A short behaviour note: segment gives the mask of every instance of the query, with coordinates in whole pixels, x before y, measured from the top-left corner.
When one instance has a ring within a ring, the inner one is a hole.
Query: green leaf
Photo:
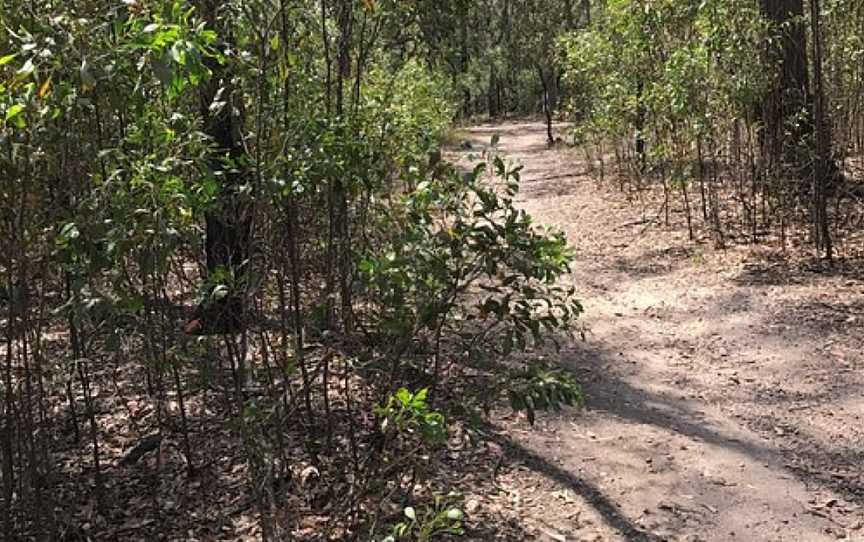
[[[401,388],[396,392],[395,396],[400,402],[402,405],[406,405],[410,404],[412,398],[412,394],[405,388]]]
[[[32,58],[29,58],[22,67],[16,72],[20,75],[29,75],[35,71],[35,67]]]
[[[170,50],[171,57],[176,63],[182,66],[186,64],[186,53],[182,42],[178,41],[173,44]]]
[[[13,60],[17,55],[17,53],[13,54],[11,54],[3,56],[0,56],[0,66],[7,64]]]
[[[428,395],[428,388],[423,388],[414,395],[412,403],[416,405],[421,406],[425,403]]]
[[[8,122],[13,119],[17,116],[22,113],[25,108],[24,104],[13,104],[7,111],[5,115],[5,121]]]
[[[414,508],[409,506],[404,509],[404,515],[409,519],[413,521],[416,520],[416,513]]]
[[[494,158],[494,165],[496,174],[503,177],[506,171],[506,166],[504,162],[499,155]]]
[[[455,521],[459,521],[463,518],[463,514],[461,510],[456,508],[451,508],[446,513],[446,517],[450,520]]]

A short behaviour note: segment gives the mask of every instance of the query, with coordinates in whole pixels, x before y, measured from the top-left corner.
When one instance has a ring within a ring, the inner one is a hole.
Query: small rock
[[[825,533],[829,535],[833,535],[837,539],[844,539],[847,537],[846,533],[842,530],[838,529],[834,529],[830,527],[825,528]]]

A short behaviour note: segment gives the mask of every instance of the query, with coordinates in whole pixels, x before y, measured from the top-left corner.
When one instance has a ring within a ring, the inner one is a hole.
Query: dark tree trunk
[[[550,85],[542,68],[538,66],[538,74],[542,87],[542,98],[543,110],[546,122],[547,138],[547,144],[551,147],[554,143],[554,138],[552,130],[552,113],[550,101]]]
[[[810,20],[813,39],[813,83],[812,90],[808,62],[803,0],[761,0],[762,13],[773,26],[774,36],[767,57],[770,66],[778,66],[777,82],[765,98],[762,111],[764,130],[761,136],[761,144],[768,169],[781,177],[794,180],[793,194],[808,203],[812,210],[814,240],[818,250],[822,248],[827,259],[831,259],[832,253],[826,195],[841,181],[842,176],[832,154],[832,137],[822,89],[822,57],[819,21],[820,9],[818,0],[810,4]]]
[[[461,17],[459,27],[459,42],[460,46],[459,53],[459,68],[461,74],[467,72],[470,59],[468,41],[467,17]],[[472,97],[470,89],[464,86],[463,91],[463,118],[470,118],[474,112],[472,105]]]
[[[775,84],[765,97],[762,113],[764,128],[762,139],[763,152],[770,168],[799,179],[808,177],[806,169],[809,159],[801,154],[801,144],[812,136],[812,98],[810,94],[806,45],[806,35],[803,17],[803,0],[761,0],[761,8],[764,16],[773,28],[773,38],[767,53],[768,66],[775,66],[778,71]]]
[[[348,193],[342,178],[338,177],[331,180],[333,195],[331,216],[335,219],[331,226],[335,238],[333,246],[336,257],[332,269],[338,273],[338,286],[343,327],[346,333],[353,331],[353,305],[351,288],[352,272],[353,274],[350,241],[350,225]],[[339,4],[338,24],[340,32],[339,38],[336,116],[340,123],[344,120],[345,112],[343,90],[345,82],[351,80],[352,64],[351,52],[354,28],[354,3],[347,0],[342,0]],[[334,297],[328,296],[328,301]]]
[[[636,107],[635,132],[635,148],[639,164],[639,171],[644,174],[647,166],[646,147],[645,135],[646,113],[643,96],[643,90],[644,86],[641,80],[637,84],[637,91],[636,96],[637,102]]]
[[[815,155],[813,177],[813,217],[814,237],[817,249],[821,250],[829,264],[833,259],[833,250],[827,210],[827,193],[831,185],[838,180],[839,170],[831,155],[831,138],[830,127],[824,105],[823,73],[822,64],[822,45],[820,19],[820,0],[810,0],[811,14],[811,33],[813,41],[813,50],[814,108],[813,112],[815,127]]]
[[[496,95],[497,76],[494,64],[490,64],[489,81],[487,91],[487,108],[490,119],[497,118],[499,113]]]
[[[241,187],[250,180],[246,155],[241,137],[242,119],[234,104],[229,61],[224,64],[210,61],[211,79],[200,88],[200,103],[205,132],[213,142],[209,162],[211,171],[219,186],[216,204],[205,214],[206,228],[206,239],[205,243],[207,278],[212,287],[220,284],[220,290],[209,296],[198,308],[194,317],[185,327],[186,333],[197,334],[237,333],[244,328],[244,298],[246,271],[249,254],[251,223],[250,207],[241,194]],[[201,14],[210,27],[215,29],[223,40],[230,36],[230,30],[218,27],[219,0],[201,0]],[[218,94],[224,103],[221,107],[211,107]],[[227,51],[231,47],[226,43],[224,47]]]

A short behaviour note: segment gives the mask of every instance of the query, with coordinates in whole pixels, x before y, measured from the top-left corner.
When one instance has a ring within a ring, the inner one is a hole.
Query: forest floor
[[[629,202],[626,194],[598,183],[575,148],[547,149],[543,124],[525,122],[476,126],[461,133],[479,148],[497,133],[505,156],[524,165],[520,203],[538,222],[564,229],[577,254],[573,279],[585,308],[586,336],[547,356],[576,374],[585,387],[586,408],[539,416],[534,428],[518,415],[496,417],[491,438],[502,457],[493,486],[467,495],[469,518],[510,516],[527,539],[556,541],[591,540],[783,541],[864,540],[864,266],[848,262],[827,273],[804,255],[781,257],[776,249],[743,244],[716,251],[708,238],[690,242],[682,213],[673,212],[670,227],[657,220],[661,201],[653,194],[642,194],[643,203]]]

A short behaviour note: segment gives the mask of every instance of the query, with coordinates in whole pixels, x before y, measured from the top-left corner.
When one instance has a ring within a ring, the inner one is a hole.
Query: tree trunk
[[[832,137],[822,89],[822,57],[819,21],[820,9],[818,0],[810,4],[814,87],[812,93],[809,77],[803,0],[761,0],[762,13],[774,27],[773,47],[769,48],[767,59],[770,65],[780,66],[776,85],[766,96],[762,111],[764,128],[760,142],[769,168],[784,177],[796,180],[794,195],[807,200],[812,210],[814,240],[817,248],[824,250],[825,257],[830,260],[832,253],[827,205],[827,193],[840,181],[841,173],[832,156]]]
[[[219,190],[216,203],[205,215],[206,227],[205,245],[207,280],[213,290],[206,300],[199,306],[195,316],[185,327],[186,332],[192,334],[210,334],[237,333],[244,328],[244,292],[251,231],[250,207],[241,194],[241,188],[250,178],[241,133],[243,120],[233,102],[234,94],[231,84],[230,60],[223,64],[212,60],[207,64],[212,73],[211,78],[201,86],[199,97],[205,132],[213,141],[209,163],[212,174],[218,182]],[[218,28],[218,16],[221,0],[201,0],[201,14],[207,22],[224,39],[230,39],[230,29]],[[219,95],[225,105],[210,108]],[[232,49],[229,43],[223,43],[225,51]]]
[[[543,111],[545,116],[547,133],[547,144],[551,147],[554,143],[554,138],[552,130],[552,114],[550,100],[549,82],[547,80],[544,72],[542,68],[538,66],[538,74],[542,87],[543,97],[542,95]]]
[[[778,71],[776,81],[765,97],[762,112],[764,127],[762,138],[762,148],[769,167],[781,173],[800,179],[807,178],[807,165],[810,159],[801,153],[801,144],[812,135],[812,99],[809,89],[805,28],[803,18],[803,0],[761,0],[761,8],[764,16],[772,26],[773,38],[767,53],[768,66],[775,66]]]
[[[811,29],[812,39],[814,91],[815,153],[813,177],[813,217],[814,237],[817,249],[822,250],[826,259],[830,263],[834,258],[827,211],[827,194],[830,184],[837,179],[838,169],[831,155],[831,135],[824,104],[821,31],[820,22],[820,0],[810,0],[811,14]]]
[[[643,97],[643,91],[644,85],[641,78],[637,84],[637,91],[636,95],[637,101],[636,107],[635,132],[635,150],[638,158],[639,168],[639,173],[644,174],[646,170],[647,164],[645,135],[646,113]]]
[[[497,75],[494,64],[490,63],[490,68],[488,85],[487,90],[487,109],[490,120],[497,118],[499,113],[496,100],[496,95]]]

